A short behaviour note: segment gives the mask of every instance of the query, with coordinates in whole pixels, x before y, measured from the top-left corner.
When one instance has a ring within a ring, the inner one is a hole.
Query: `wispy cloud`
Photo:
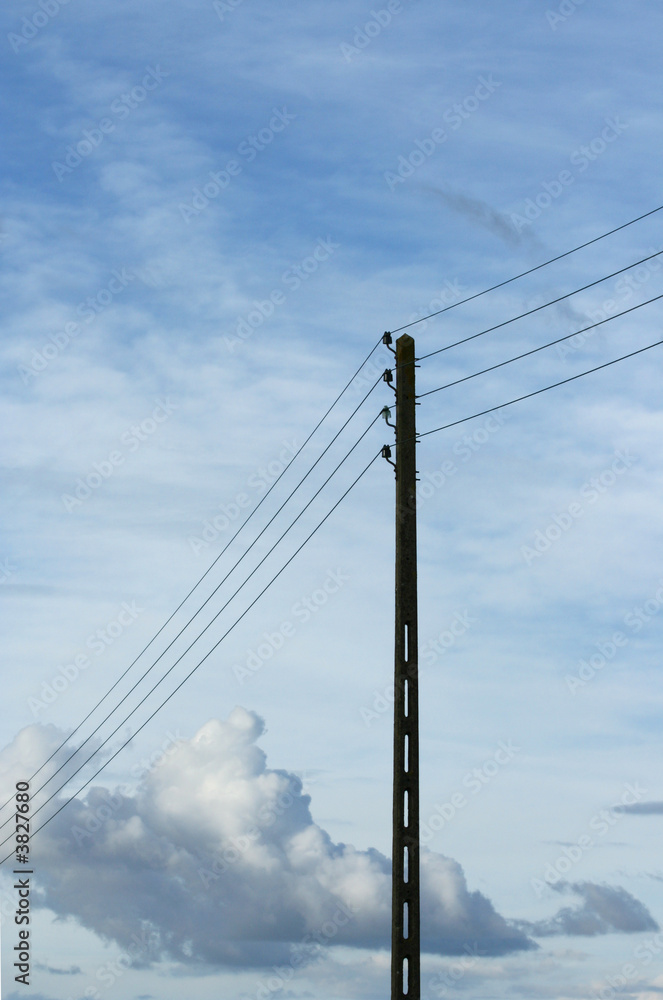
[[[565,907],[551,918],[534,922],[518,921],[516,926],[535,937],[545,937],[559,935],[569,935],[587,937],[617,932],[634,933],[659,930],[659,926],[646,907],[623,888],[586,882],[560,883],[550,887],[556,892],[575,895],[582,901],[582,905],[575,908]]]
[[[656,801],[637,803],[630,805],[625,805],[617,807],[615,811],[630,815],[663,815],[663,802]]]
[[[485,228],[508,246],[516,247],[522,245],[539,248],[541,245],[538,239],[528,231],[520,232],[516,231],[507,215],[499,211],[485,201],[459,191],[428,184],[417,184],[419,188],[430,196],[437,199],[466,219]]]

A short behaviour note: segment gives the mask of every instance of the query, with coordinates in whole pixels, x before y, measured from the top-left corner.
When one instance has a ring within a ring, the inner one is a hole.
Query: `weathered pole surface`
[[[420,1000],[420,904],[418,682],[417,586],[415,364],[414,339],[404,334],[396,342],[396,562],[395,651],[394,755],[393,806],[391,1000]]]

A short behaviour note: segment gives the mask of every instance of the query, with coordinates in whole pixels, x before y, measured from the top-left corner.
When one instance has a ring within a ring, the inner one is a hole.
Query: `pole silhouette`
[[[396,341],[396,537],[394,756],[393,795],[391,1000],[420,1000],[420,906],[418,676],[417,587],[415,361],[414,340],[406,334]]]

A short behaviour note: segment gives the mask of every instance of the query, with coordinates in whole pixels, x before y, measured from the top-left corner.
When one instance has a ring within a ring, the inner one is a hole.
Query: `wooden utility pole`
[[[394,737],[391,994],[392,1000],[420,1000],[420,908],[418,674],[416,504],[415,344],[411,336],[403,335],[396,342],[396,564]]]

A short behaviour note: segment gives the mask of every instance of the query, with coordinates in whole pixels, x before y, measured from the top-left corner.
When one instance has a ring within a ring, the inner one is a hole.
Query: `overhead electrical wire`
[[[440,391],[457,385],[531,355],[579,335],[587,332],[650,304],[663,299],[663,294],[661,294],[613,315],[605,318],[579,330],[522,353],[518,355],[474,373],[455,380],[444,385],[417,395],[417,400]]]
[[[278,483],[287,470],[293,463],[331,412],[378,347],[382,341],[382,337],[373,347],[367,356],[319,421],[285,468],[279,475],[270,487],[257,505],[238,529],[221,552],[213,561],[205,572],[189,591],[174,611],[155,634],[132,662],[114,683],[106,694],[102,697],[85,717],[82,721],[52,753],[50,757],[35,771],[30,780],[36,776],[53,758],[80,729],[84,724],[111,693],[163,631],[194,592],[221,558],[235,539],[245,527]],[[634,224],[658,212],[663,208],[663,204],[605,233],[552,258],[544,262],[485,289],[457,302],[451,304],[442,309],[404,325],[392,331],[394,333],[400,332],[426,320],[434,317],[507,285],[570,255]],[[0,808],[3,809],[10,804],[11,800],[7,800]],[[445,350],[458,345],[450,345],[440,350]],[[173,642],[181,635],[183,630],[182,629]],[[193,618],[183,627],[187,628]],[[516,317],[512,322],[521,317]],[[644,260],[651,259],[646,257]],[[478,334],[474,336],[479,336],[482,334]],[[172,642],[167,649],[173,644]],[[614,272],[617,274],[622,272]],[[560,301],[560,299],[553,301]],[[632,267],[637,265],[633,264]],[[553,302],[547,304],[553,304]]]
[[[379,340],[344,387],[286,466],[277,477],[256,506],[249,514],[221,551],[160,628],[113,684],[76,727],[27,780],[32,781],[81,728],[125,677],[168,625],[222,557],[260,508],[286,472],[297,458],[337,404],[382,341]],[[381,375],[348,419],[319,457],[309,471],[290,494],[286,500],[244,554],[244,556],[261,536],[274,519],[312,471],[356,413],[373,391],[381,377]],[[162,653],[159,658],[169,649],[205,605],[204,604],[180,631]],[[11,797],[0,808],[0,812],[14,801]],[[11,816],[0,825],[0,829],[11,820]],[[231,573],[241,560],[232,567]]]
[[[168,645],[107,715],[63,763],[55,774],[69,763],[94,736],[105,723],[111,717],[158,663],[210,601],[270,526],[279,514],[302,485],[340,435],[345,428],[374,390],[381,378],[380,376],[366,394],[308,471],[299,482],[264,527],[198,609],[181,629]],[[51,760],[57,751],[56,749],[48,760],[39,768],[36,774]],[[0,825],[0,830],[12,819],[11,815]],[[72,733],[65,742],[69,742]],[[43,784],[39,790],[44,787]]]
[[[257,596],[204,656],[141,725],[109,759],[72,795],[38,827],[33,831],[32,836],[39,832],[88,786],[105,768],[140,732],[209,657],[252,608],[322,526],[381,455],[379,450],[333,506]],[[32,813],[33,816],[68,784],[73,774],[51,797]],[[13,856],[13,851],[0,861],[2,865]]]
[[[446,346],[417,357],[418,362],[466,343],[493,331],[500,329],[517,321],[582,292],[645,262],[663,253],[662,250],[600,278],[572,291],[517,315],[511,318]]]
[[[495,406],[488,408],[461,419],[446,424],[428,431],[418,433],[416,438],[421,438],[450,428],[532,397],[559,386],[566,384],[584,376],[608,367],[663,344],[663,339],[649,345],[565,379]]]
[[[280,542],[288,533],[318,496],[351,454],[378,420],[381,414],[379,413],[362,433],[358,439],[341,460],[323,483],[277,540],[258,564],[245,579],[241,585],[237,588],[231,596],[205,627],[183,652],[175,662],[163,676],[141,700],[117,728],[110,735],[105,742],[112,737],[140,706],[144,701],[166,677],[191,649],[195,644],[232,601],[237,594],[241,591],[246,584],[274,550]],[[66,765],[80,750],[85,743],[89,741],[94,732],[77,749],[37,790],[34,794],[38,794]],[[149,669],[143,676],[125,696],[118,705],[103,721],[107,721],[138,684],[149,673]],[[97,751],[94,751],[81,767],[90,761]],[[102,722],[95,732],[95,734],[103,723]],[[0,845],[5,842],[7,841],[1,841]]]
[[[32,812],[32,817],[42,810],[77,773],[85,767],[131,717],[166,678],[195,644],[217,619],[263,564],[281,541],[290,531],[361,442],[381,416],[381,411],[374,418],[336,467],[252,571],[205,627],[182,653],[155,685],[144,695],[133,709],[79,767],[66,780],[54,793]],[[42,791],[76,754],[72,754],[32,795],[35,795]],[[0,847],[12,837],[11,833],[0,843]]]
[[[662,210],[663,204],[619,226],[572,249],[556,256],[519,274],[474,294],[466,298],[390,331],[393,334],[398,333],[427,320],[439,315],[488,293],[494,291],[566,257],[571,255],[636,223]]]

